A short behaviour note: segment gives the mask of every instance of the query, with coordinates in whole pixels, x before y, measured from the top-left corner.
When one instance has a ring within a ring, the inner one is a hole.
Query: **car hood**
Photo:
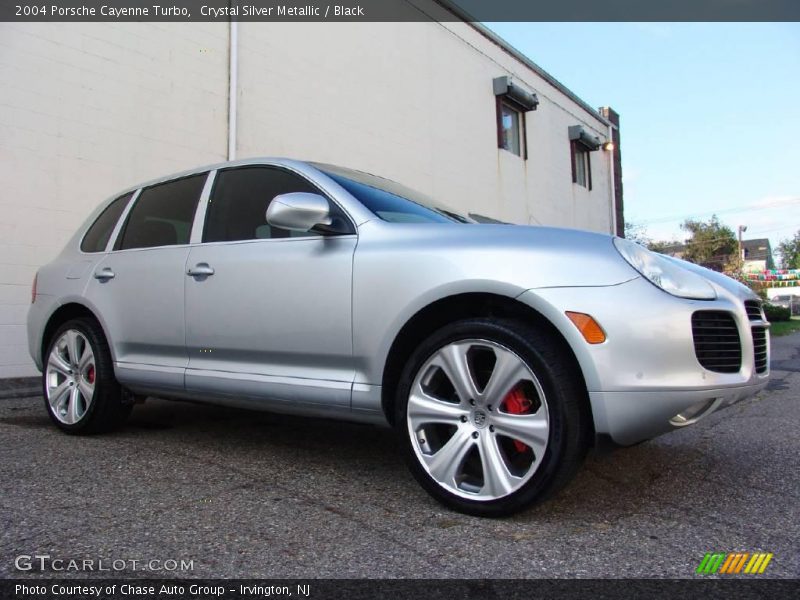
[[[614,247],[613,236],[572,229],[496,224],[462,224],[436,223],[410,224],[390,223],[374,220],[359,226],[360,248],[365,249],[383,249],[393,256],[402,255],[408,259],[408,264],[423,263],[430,266],[438,262],[445,269],[463,278],[505,281],[523,289],[554,287],[595,287],[615,285],[637,278],[639,274],[624,260]]]

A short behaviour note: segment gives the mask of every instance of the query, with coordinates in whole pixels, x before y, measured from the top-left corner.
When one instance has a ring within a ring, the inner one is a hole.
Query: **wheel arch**
[[[585,407],[590,417],[589,421],[594,428],[594,419],[586,385],[584,374],[579,361],[570,344],[558,328],[544,315],[530,306],[516,299],[498,294],[481,292],[479,293],[461,293],[438,299],[417,311],[401,328],[391,344],[384,366],[381,385],[381,403],[384,414],[390,424],[394,424],[394,393],[406,362],[413,351],[432,331],[453,322],[469,318],[494,317],[518,319],[545,329],[558,341],[580,378],[580,384],[585,393]],[[590,438],[595,438],[593,430]]]
[[[99,324],[108,342],[108,336],[102,322],[94,312],[87,306],[78,302],[73,301],[61,305],[50,315],[42,332],[39,350],[43,365],[47,358],[46,355],[47,349],[53,336],[59,327],[68,321],[72,319],[84,317],[92,319]],[[113,355],[114,351],[109,342],[109,347]]]

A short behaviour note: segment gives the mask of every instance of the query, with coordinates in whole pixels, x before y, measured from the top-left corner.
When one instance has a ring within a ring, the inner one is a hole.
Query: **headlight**
[[[648,250],[638,244],[623,238],[614,238],[615,247],[630,265],[652,283],[663,290],[675,296],[693,299],[712,300],[716,298],[716,293],[708,281],[700,275],[687,270],[656,253]]]

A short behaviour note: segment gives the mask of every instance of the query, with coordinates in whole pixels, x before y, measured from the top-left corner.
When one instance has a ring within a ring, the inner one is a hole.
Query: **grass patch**
[[[800,318],[796,317],[792,317],[790,321],[775,322],[771,323],[770,332],[772,336],[781,336],[800,331]]]

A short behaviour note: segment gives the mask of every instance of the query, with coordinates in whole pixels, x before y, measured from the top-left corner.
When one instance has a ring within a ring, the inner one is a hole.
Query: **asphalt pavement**
[[[429,498],[408,474],[390,429],[297,418],[152,399],[135,408],[128,427],[114,434],[91,437],[67,437],[50,424],[40,397],[20,386],[19,394],[0,394],[0,576],[85,576],[93,573],[53,570],[22,572],[15,569],[16,556],[48,555],[54,560],[127,561],[116,575],[272,578],[432,577],[437,578],[636,577],[696,577],[695,569],[706,552],[773,552],[765,577],[800,578],[800,471],[797,464],[800,453],[800,333],[773,340],[772,379],[767,391],[690,427],[633,447],[602,455],[591,454],[577,478],[553,500],[507,520],[484,520],[448,511]],[[148,573],[133,570],[131,561],[191,561],[192,570]]]

